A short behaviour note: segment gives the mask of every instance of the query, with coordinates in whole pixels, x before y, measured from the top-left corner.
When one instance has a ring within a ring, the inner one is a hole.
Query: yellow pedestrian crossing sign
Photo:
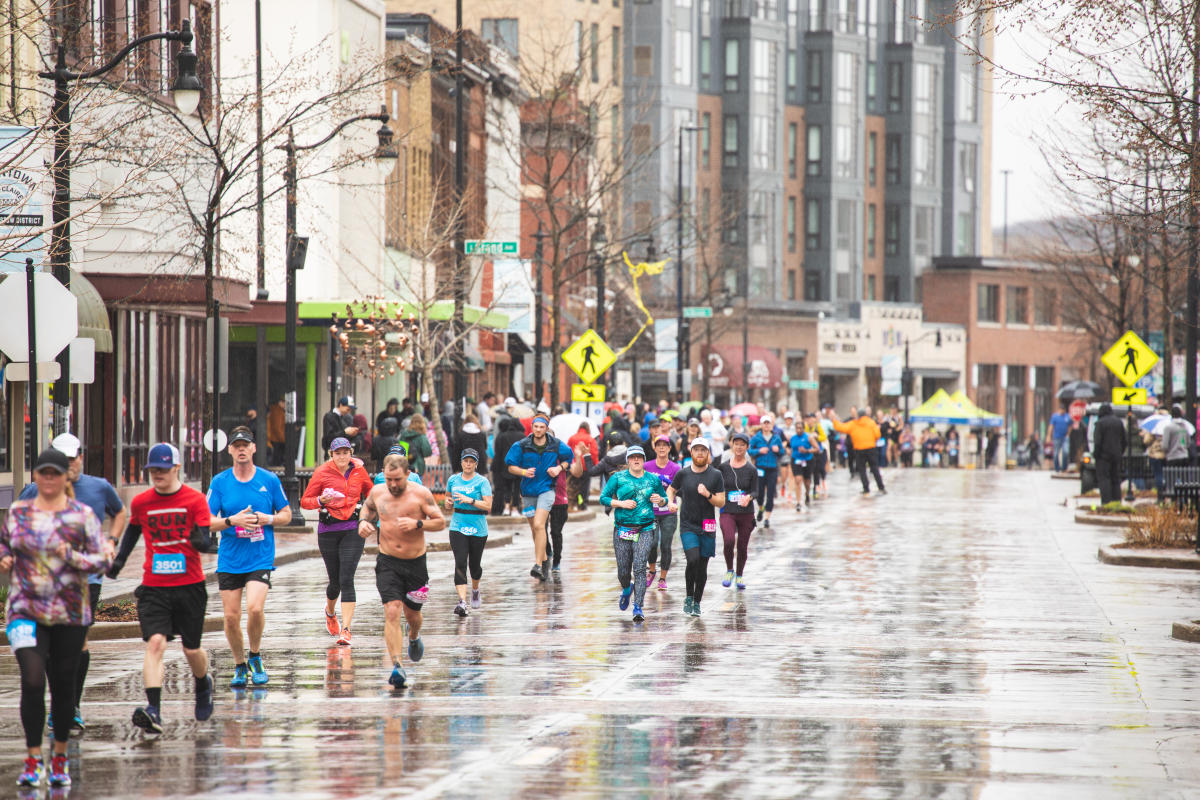
[[[1112,389],[1112,402],[1119,405],[1138,404],[1146,404],[1148,394],[1146,388],[1133,387],[1118,388]]]
[[[572,402],[594,402],[601,403],[606,400],[606,387],[602,384],[571,384],[571,398]]]
[[[1127,386],[1131,386],[1150,371],[1159,360],[1158,355],[1154,353],[1146,343],[1132,331],[1126,331],[1102,356],[1101,361],[1113,374]]]
[[[563,352],[562,359],[579,377],[585,383],[592,383],[616,362],[616,354],[594,330],[589,329]]]

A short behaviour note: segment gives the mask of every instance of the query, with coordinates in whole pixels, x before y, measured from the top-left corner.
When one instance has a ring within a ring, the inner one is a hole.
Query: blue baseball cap
[[[460,461],[469,458],[473,459],[478,463],[480,459],[477,451],[472,448],[465,448],[460,455]]]
[[[349,449],[353,451],[353,444],[345,437],[337,437],[331,442],[330,449],[331,452],[340,449]]]
[[[646,457],[644,449],[640,446],[634,445],[627,448],[626,453],[627,460],[631,456],[639,456],[645,459]]]
[[[167,469],[181,465],[181,456],[179,450],[173,445],[165,442],[157,444],[150,448],[144,469],[159,468]]]

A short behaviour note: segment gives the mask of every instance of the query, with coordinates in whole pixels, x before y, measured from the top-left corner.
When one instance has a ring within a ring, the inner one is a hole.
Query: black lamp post
[[[700,130],[699,126],[683,125],[678,130],[677,153],[676,219],[676,278],[677,322],[677,366],[676,370],[678,398],[681,403],[685,400],[684,380],[688,372],[688,360],[690,341],[688,323],[684,316],[683,237],[683,138],[685,132],[696,132]]]
[[[919,342],[930,336],[935,336],[935,345],[940,348],[942,344],[942,335],[940,329],[935,331],[926,333],[914,340],[905,339],[904,352],[904,361],[902,375],[902,391],[904,395],[904,421],[905,425],[909,424],[909,409],[910,397],[913,387],[913,374],[909,362],[909,345],[913,342]]]
[[[379,121],[381,125],[377,132],[377,146],[374,158],[382,165],[392,165],[399,155],[392,146],[393,132],[387,124],[390,118],[385,105],[379,113],[358,115],[342,122],[321,140],[309,145],[295,145],[292,127],[288,127],[287,143],[279,148],[286,152],[285,178],[286,186],[286,233],[285,370],[288,389],[285,398],[285,433],[286,437],[283,486],[293,513],[293,520],[302,520],[299,505],[299,482],[295,475],[296,443],[296,322],[297,318],[296,271],[303,268],[309,238],[296,236],[297,196],[297,172],[296,153],[321,147],[330,141],[345,128],[360,121]]]
[[[101,66],[91,70],[76,72],[67,68],[65,43],[59,40],[55,69],[38,73],[39,77],[55,81],[51,121],[54,132],[55,153],[51,169],[54,186],[52,206],[53,235],[50,250],[50,261],[55,278],[65,287],[70,287],[71,230],[70,221],[71,117],[69,85],[72,81],[98,78],[112,71],[140,44],[158,40],[178,42],[182,45],[176,56],[176,80],[172,87],[174,103],[181,114],[190,115],[198,109],[202,86],[196,74],[197,56],[191,46],[193,39],[190,19],[181,20],[180,30],[150,34],[133,39]],[[54,383],[54,400],[57,405],[70,406],[70,369],[69,348],[64,348],[57,358],[60,368],[60,378]],[[56,433],[61,433],[63,425],[55,424]],[[37,366],[30,364],[31,376]]]

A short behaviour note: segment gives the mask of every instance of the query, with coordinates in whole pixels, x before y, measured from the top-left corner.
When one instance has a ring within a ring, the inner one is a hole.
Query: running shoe
[[[665,578],[660,578],[658,581],[658,585],[657,587],[659,591],[664,591],[668,588],[666,583]]]
[[[480,590],[472,590],[471,595],[471,608],[477,609],[481,607],[481,595]]]
[[[728,587],[732,584],[735,574],[732,570],[726,571],[726,573],[721,583],[723,587]]]
[[[419,636],[415,639],[410,639],[408,646],[408,653],[411,660],[415,662],[419,662],[423,655],[424,650],[423,643]]]
[[[337,641],[337,645],[350,647],[352,643],[351,629],[347,628],[342,630]]]
[[[763,519],[764,510],[760,507],[757,512],[756,519],[757,521],[761,522]]]
[[[736,578],[736,588],[739,590],[743,590],[747,587],[743,576],[738,575]]]
[[[80,709],[76,707],[72,723],[72,730],[80,731],[81,732],[86,730],[86,725],[81,715]]]
[[[701,614],[700,605],[699,601],[693,600],[690,615],[698,618]]]
[[[632,621],[636,623],[644,622],[644,615],[641,606],[634,602],[633,607]]]
[[[552,567],[552,563],[550,558],[546,558],[542,563],[542,579],[546,581],[550,575]]]
[[[424,585],[418,589],[411,591],[406,594],[407,599],[416,604],[423,604],[428,601],[429,589],[428,585]]]
[[[64,754],[54,754],[51,760],[48,783],[52,787],[66,787],[71,785],[71,779],[69,773],[68,755]]]
[[[647,588],[651,586],[654,581],[655,571],[651,570],[647,572],[647,577],[646,584]]]
[[[552,572],[558,573],[561,571],[560,562],[557,561],[552,564]]]
[[[887,491],[885,488],[881,488],[880,490],[879,488],[879,494],[883,495],[887,495]]]
[[[246,688],[249,675],[246,664],[239,664],[235,666],[235,671],[234,675],[230,681],[231,688]]]
[[[545,576],[541,572],[541,565],[536,562],[530,570],[530,576],[541,580],[545,580]]]
[[[270,679],[263,665],[261,655],[248,658],[248,666],[251,676],[251,681],[254,685],[259,686],[267,684]]]
[[[623,589],[619,598],[619,603],[618,603],[620,610],[626,610],[629,605],[632,592],[632,585]]]
[[[407,685],[407,676],[405,671],[401,665],[395,664],[392,672],[387,682],[394,688],[401,689]]]
[[[148,733],[163,733],[163,728],[160,713],[158,708],[153,706],[137,707],[132,714],[132,722],[136,727],[140,728]]]
[[[46,766],[41,759],[32,756],[24,759],[24,769],[17,779],[17,786],[30,787],[40,786],[46,777]]]
[[[799,513],[802,512],[802,505],[798,503],[797,503],[795,507],[795,512]]]
[[[685,597],[683,608],[683,613],[686,615],[691,615],[692,608],[694,601],[692,597]]]
[[[453,610],[455,615],[462,617],[466,617],[469,613],[466,601],[460,599]]]
[[[331,615],[326,612],[325,615],[325,620],[327,632],[332,636],[337,637],[340,632],[340,627],[336,615]]]
[[[211,675],[206,675],[204,679],[206,687],[195,693],[195,699],[194,718],[198,721],[207,721],[212,715],[214,707],[213,698],[213,691],[214,687]]]
[[[771,520],[767,519],[763,521],[763,525],[764,529],[769,529],[770,527],[770,521]]]

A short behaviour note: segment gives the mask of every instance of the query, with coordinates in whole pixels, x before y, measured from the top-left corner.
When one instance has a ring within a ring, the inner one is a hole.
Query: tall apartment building
[[[626,0],[625,131],[633,142],[646,141],[656,150],[642,181],[627,192],[628,209],[647,218],[669,220],[673,216],[678,142],[684,142],[684,200],[692,199],[697,228],[719,230],[729,291],[765,307],[802,309],[807,301],[825,301],[843,312],[855,300],[915,301],[918,277],[937,255],[968,255],[990,251],[988,185],[990,108],[987,72],[965,54],[947,31],[922,22],[951,12],[952,0]]]

